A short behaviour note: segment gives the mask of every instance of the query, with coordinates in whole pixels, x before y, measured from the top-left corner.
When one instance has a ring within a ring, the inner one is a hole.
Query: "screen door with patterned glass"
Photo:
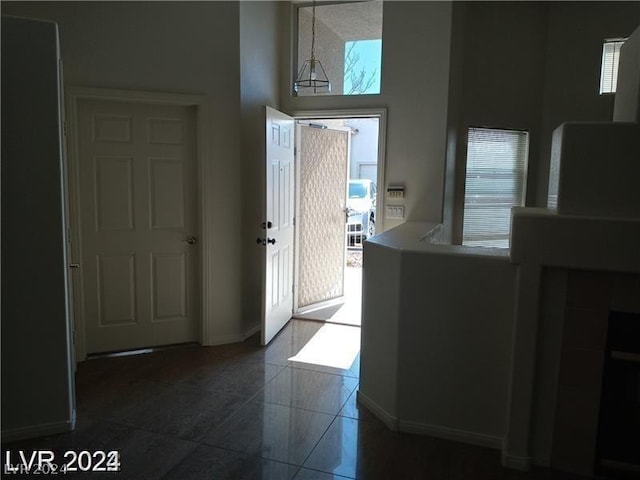
[[[346,257],[346,206],[350,144],[350,129],[318,127],[312,125],[298,125],[297,132],[298,163],[297,168],[298,209],[297,214],[297,246],[295,312],[301,313],[344,301],[344,281]]]

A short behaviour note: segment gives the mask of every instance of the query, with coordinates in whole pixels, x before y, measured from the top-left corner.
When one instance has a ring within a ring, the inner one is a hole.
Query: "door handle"
[[[196,245],[197,243],[197,238],[194,236],[189,236],[185,241],[190,245]]]
[[[80,265],[77,263],[73,263],[69,265],[69,268],[78,269],[80,268]]]
[[[266,239],[258,237],[255,242],[259,245],[265,246],[268,244],[272,244],[273,246],[276,242],[276,239],[274,238],[268,238]]]
[[[345,214],[345,223],[348,223],[349,219],[349,217],[354,211],[355,210],[349,207],[345,207],[343,210]]]

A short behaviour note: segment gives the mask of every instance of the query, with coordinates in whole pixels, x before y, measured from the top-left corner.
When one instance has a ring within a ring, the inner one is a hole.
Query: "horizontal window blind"
[[[617,85],[618,69],[620,54],[620,50],[626,39],[616,39],[612,40],[606,40],[603,45],[600,86],[600,94],[611,93],[615,93]]]
[[[524,206],[528,150],[528,132],[485,128],[469,128],[468,140],[463,221],[463,245],[508,248],[511,218],[511,206]]]

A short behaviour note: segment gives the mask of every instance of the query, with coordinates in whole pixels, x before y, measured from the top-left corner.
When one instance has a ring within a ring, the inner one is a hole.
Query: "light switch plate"
[[[386,218],[393,219],[403,219],[404,217],[404,206],[394,205],[390,205],[386,206]]]
[[[403,199],[404,197],[404,187],[402,186],[391,186],[387,187],[387,198],[392,199]]]

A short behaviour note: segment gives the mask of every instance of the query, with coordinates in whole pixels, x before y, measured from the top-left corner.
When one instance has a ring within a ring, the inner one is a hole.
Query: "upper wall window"
[[[308,87],[293,88],[298,96],[315,95],[346,95],[377,94],[381,93],[382,51],[382,0],[377,0],[329,4],[315,4],[315,41],[313,41],[313,5],[306,4],[297,8],[297,29],[298,35],[295,72],[298,77],[320,76],[326,74],[331,86],[330,91]],[[316,71],[309,71],[312,43],[316,62],[313,66]]]
[[[524,205],[528,154],[528,132],[524,131],[481,128],[470,128],[468,134],[463,221],[463,245],[508,248],[509,244],[511,216],[511,207]]]
[[[600,87],[600,94],[616,93],[618,72],[618,68],[620,56],[620,50],[626,39],[620,38],[605,40],[603,46],[601,72]]]

